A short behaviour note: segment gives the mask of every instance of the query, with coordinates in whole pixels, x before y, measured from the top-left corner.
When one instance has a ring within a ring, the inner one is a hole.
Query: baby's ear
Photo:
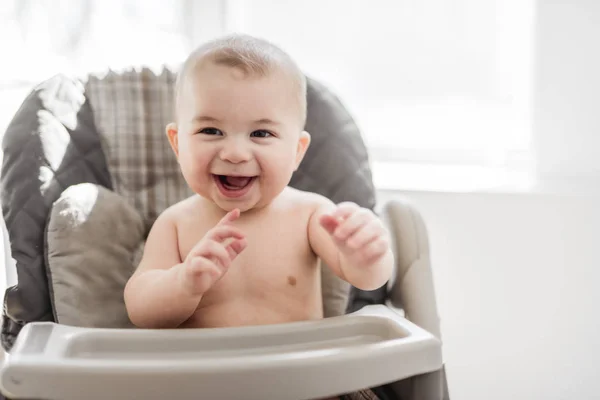
[[[296,157],[296,161],[295,170],[297,170],[302,161],[311,142],[311,138],[310,134],[306,131],[302,131],[299,138],[298,143]]]
[[[170,144],[176,156],[178,157],[178,131],[176,123],[172,122],[173,123],[169,123],[166,127],[166,134],[168,138]]]

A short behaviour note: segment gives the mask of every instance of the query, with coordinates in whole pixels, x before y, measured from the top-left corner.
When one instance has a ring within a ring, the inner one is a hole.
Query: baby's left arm
[[[374,290],[382,286],[390,279],[394,265],[394,258],[389,243],[388,233],[380,219],[370,210],[349,202],[345,202],[338,205],[331,203],[324,204],[311,216],[308,232],[310,244],[315,252],[333,271],[336,275],[358,288],[364,290]]]

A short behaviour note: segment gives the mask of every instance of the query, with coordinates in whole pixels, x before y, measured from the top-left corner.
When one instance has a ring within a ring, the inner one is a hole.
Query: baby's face
[[[177,129],[169,132],[170,141],[178,155],[183,175],[193,191],[217,204],[221,208],[228,211],[238,207],[242,211],[264,207],[286,187],[303,156],[310,139],[300,123],[300,108],[293,82],[283,74],[275,72],[262,76],[246,76],[238,69],[208,63],[190,73],[182,89]]]

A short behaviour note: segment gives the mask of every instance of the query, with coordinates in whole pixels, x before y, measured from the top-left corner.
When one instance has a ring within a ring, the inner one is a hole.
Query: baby
[[[304,75],[287,54],[268,42],[242,35],[223,38],[204,45],[191,54],[181,69],[176,87],[176,119],[165,128],[168,140],[178,160],[183,176],[195,195],[171,207],[159,216],[149,233],[141,262],[125,288],[125,302],[131,321],[140,328],[183,328],[226,327],[281,323],[323,318],[319,259],[323,261],[340,278],[363,290],[372,290],[380,287],[391,277],[393,258],[386,231],[381,221],[369,210],[352,203],[335,204],[320,195],[297,190],[288,186],[293,173],[299,166],[310,143],[310,134],[304,130],[306,115],[306,83]]]

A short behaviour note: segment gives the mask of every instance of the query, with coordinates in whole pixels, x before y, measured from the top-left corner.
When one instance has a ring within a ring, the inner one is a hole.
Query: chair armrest
[[[392,235],[393,249],[396,260],[396,271],[394,276],[388,284],[388,293],[391,306],[402,308],[407,318],[428,331],[441,340],[441,331],[431,265],[429,240],[425,223],[419,211],[406,198],[396,197],[396,199],[385,204],[382,211],[382,216]],[[449,398],[444,366],[436,371],[395,382],[390,386],[400,398],[410,400],[427,399],[440,400]]]
[[[440,320],[438,313],[430,257],[430,250],[427,230],[423,218],[416,208],[409,201],[400,198],[386,203],[382,210],[382,217],[390,232],[392,239],[392,246],[396,262],[396,271],[388,286],[389,297],[393,306],[404,309],[406,318],[435,335],[436,337],[441,338]]]

